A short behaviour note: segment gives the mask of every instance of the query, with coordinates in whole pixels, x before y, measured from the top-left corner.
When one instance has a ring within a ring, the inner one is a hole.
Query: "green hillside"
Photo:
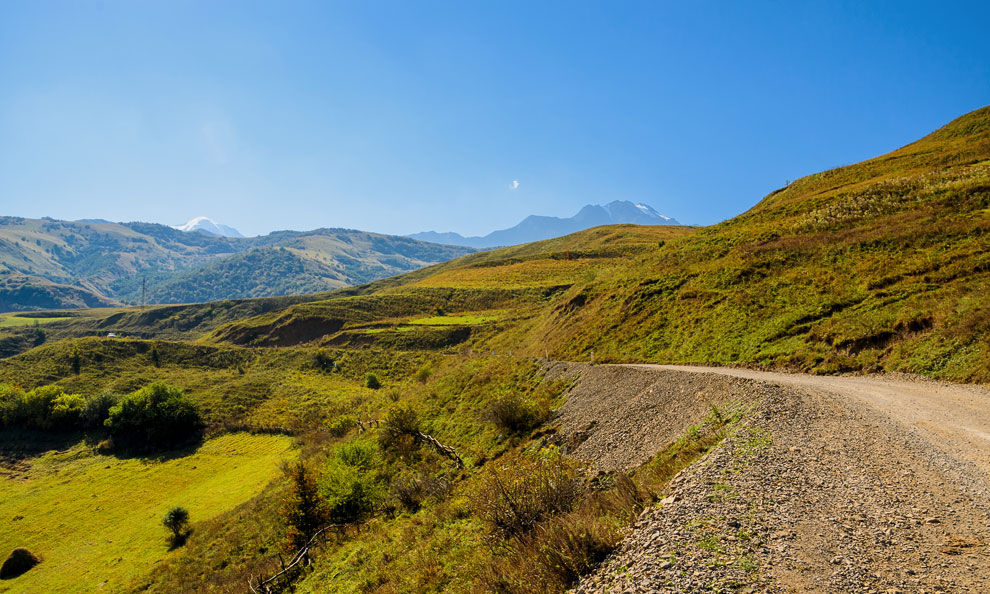
[[[103,579],[128,586],[114,591],[154,593],[235,592],[281,570],[319,526],[332,526],[313,541],[309,561],[287,576],[282,592],[563,592],[614,548],[643,509],[659,500],[669,479],[741,426],[749,410],[743,401],[701,402],[694,386],[684,394],[699,406],[648,463],[628,471],[601,473],[567,457],[558,414],[573,380],[552,375],[542,360],[694,362],[796,369],[815,372],[904,371],[966,382],[990,382],[990,116],[984,107],[889,155],[799,179],[732,220],[708,228],[609,226],[542,242],[478,253],[374,282],[317,294],[164,306],[49,312],[36,327],[26,314],[4,318],[0,344],[11,356],[0,360],[0,483],[0,511],[17,520],[4,546],[31,546],[45,557],[37,569],[0,586],[0,591],[41,580],[55,589],[69,582],[97,592]],[[206,440],[197,448],[136,454],[120,450],[102,419],[153,382],[167,382],[195,409]],[[100,495],[85,491],[73,477],[89,477],[140,502],[133,514],[114,518],[110,543],[87,538]],[[188,540],[169,552],[152,515],[178,499],[187,499],[195,520]],[[291,246],[270,245],[242,254],[292,266],[328,239],[293,236]],[[275,458],[296,453],[305,465],[272,470]],[[762,448],[772,436],[744,435],[745,448]],[[79,563],[64,558],[68,545],[83,547]],[[204,267],[204,279],[237,271]],[[238,466],[220,464],[217,451]],[[36,529],[57,521],[59,530]]]
[[[121,302],[139,303],[146,285],[146,303],[176,303],[310,293],[363,283],[453,258],[473,251],[468,248],[430,244],[407,238],[340,229],[320,229],[309,232],[278,231],[263,237],[237,239],[178,231],[167,226],[143,223],[75,222],[0,216],[0,311],[106,306]]]
[[[985,299],[990,262],[990,108],[983,108],[960,118],[919,141],[882,157],[805,177],[771,194],[749,211],[718,225],[700,229],[599,228],[550,241],[478,254],[364,287],[360,296],[344,296],[289,308],[285,312],[223,326],[214,335],[217,339],[249,344],[262,334],[269,343],[292,344],[293,319],[334,319],[343,334],[373,327],[378,341],[401,329],[405,317],[428,315],[436,307],[452,312],[512,309],[493,332],[473,332],[475,347],[567,359],[611,361],[648,361],[744,364],[828,372],[859,370],[900,370],[965,381],[990,381],[988,334],[990,310]]]

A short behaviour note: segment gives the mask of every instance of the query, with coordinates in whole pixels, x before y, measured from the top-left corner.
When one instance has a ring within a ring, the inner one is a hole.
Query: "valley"
[[[33,324],[30,313],[6,314],[0,332],[0,465],[5,547],[27,546],[43,561],[21,577],[0,581],[0,592],[30,592],[40,586],[111,592],[242,592],[265,585],[282,592],[584,592],[983,592],[989,583],[988,534],[990,301],[990,108],[981,108],[886,156],[797,179],[733,219],[709,227],[608,225],[553,239],[475,253],[324,293],[141,307],[62,309]],[[150,452],[127,451],[116,423],[156,386],[195,417],[196,444]],[[158,519],[175,502],[188,504],[192,531],[181,546],[171,546]],[[136,503],[122,515],[106,519],[98,485]],[[88,537],[94,522],[114,527],[107,544]],[[304,548],[306,562],[283,571],[284,562]],[[219,263],[209,278],[239,278]],[[188,284],[212,300],[210,282]]]

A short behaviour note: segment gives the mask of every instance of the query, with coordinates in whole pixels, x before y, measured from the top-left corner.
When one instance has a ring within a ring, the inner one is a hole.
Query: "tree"
[[[307,464],[301,461],[297,461],[288,467],[287,473],[291,482],[290,492],[283,505],[283,516],[287,526],[287,536],[290,546],[295,549],[302,548],[316,533],[323,526],[327,519],[327,510],[326,505],[319,492],[317,482],[313,472]]]
[[[189,522],[189,514],[188,510],[180,506],[174,506],[166,512],[162,520],[163,526],[172,532],[172,544],[177,544],[182,541]]]
[[[377,390],[381,387],[381,383],[375,374],[371,373],[367,373],[365,383],[368,388]]]
[[[161,448],[180,445],[201,434],[202,424],[200,414],[195,404],[182,394],[181,390],[162,382],[155,382],[123,397],[120,401],[110,409],[105,424],[115,444],[127,448],[139,450],[153,448]]]

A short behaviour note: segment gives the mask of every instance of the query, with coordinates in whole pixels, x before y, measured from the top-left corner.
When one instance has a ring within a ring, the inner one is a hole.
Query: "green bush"
[[[81,413],[81,421],[83,426],[89,428],[103,428],[106,420],[109,416],[110,409],[118,403],[120,397],[116,394],[111,392],[104,392],[87,399]]]
[[[180,506],[176,506],[167,511],[162,520],[162,525],[170,531],[173,544],[180,544],[183,538],[189,522],[189,511],[185,508]]]
[[[7,384],[0,384],[0,422],[6,427],[12,427],[23,425],[24,421],[23,416],[23,391],[18,387]]]
[[[425,384],[433,373],[433,370],[431,366],[427,364],[428,365],[424,365],[417,370],[414,376],[417,381]]]
[[[499,429],[508,434],[517,434],[531,430],[545,422],[549,415],[549,407],[541,403],[514,393],[498,398],[489,405],[485,413],[485,418],[496,425]]]
[[[81,415],[86,403],[85,398],[77,394],[63,394],[57,396],[52,400],[49,416],[47,429],[64,430],[69,430],[80,427],[82,423]]]
[[[365,379],[365,384],[367,388],[373,389],[377,390],[377,389],[381,388],[381,383],[375,374],[371,373],[367,373]]]
[[[26,428],[50,431],[64,431],[76,429],[81,426],[81,412],[86,400],[78,394],[66,394],[61,386],[49,385],[39,387],[26,393],[17,388],[9,386],[0,386],[0,418],[4,426]]]
[[[337,447],[320,480],[320,493],[327,506],[329,521],[336,523],[346,523],[359,522],[373,513],[378,507],[386,492],[382,476],[383,462],[374,443],[362,442],[351,442]]]
[[[358,424],[356,418],[350,415],[340,415],[331,420],[328,424],[328,429],[331,435],[335,437],[343,437]]]
[[[155,382],[123,397],[120,402],[111,408],[105,425],[109,431],[115,446],[134,450],[157,449],[179,445],[199,436],[202,429],[201,417],[196,405],[182,394],[181,390],[162,382]]]
[[[332,372],[335,366],[335,361],[330,353],[325,348],[318,348],[313,356],[313,363],[315,368],[323,372]]]
[[[410,407],[406,405],[398,405],[392,407],[388,412],[380,427],[378,440],[380,446],[383,451],[407,454],[417,445],[419,440],[420,422],[418,414]]]

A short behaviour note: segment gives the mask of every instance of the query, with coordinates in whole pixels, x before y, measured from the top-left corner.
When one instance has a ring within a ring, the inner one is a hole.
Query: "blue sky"
[[[253,235],[274,230],[345,227],[392,233],[432,230],[478,234],[513,225],[528,214],[571,215],[583,205],[621,199],[644,202],[688,224],[710,224],[743,212],[787,180],[890,151],[973,109],[990,103],[990,4],[983,2],[764,2],[347,2],[7,1],[0,4],[0,214],[178,223],[203,214]]]

